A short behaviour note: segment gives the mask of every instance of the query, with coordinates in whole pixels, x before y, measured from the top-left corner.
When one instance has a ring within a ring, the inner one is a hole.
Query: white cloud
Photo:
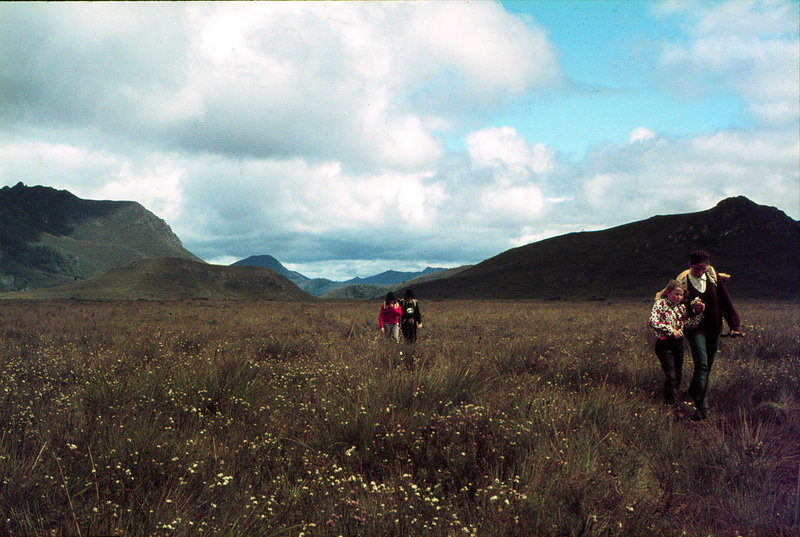
[[[175,150],[282,159],[296,157],[317,161],[337,160],[347,167],[385,166],[413,172],[436,165],[444,146],[432,129],[455,120],[453,102],[464,108],[496,106],[500,98],[550,84],[560,76],[554,52],[542,30],[507,14],[499,4],[458,2],[381,2],[214,2],[136,5],[89,3],[4,7],[3,40],[15,44],[4,72],[12,114],[6,121],[35,119],[41,125],[65,120]],[[460,36],[481,36],[480,43]],[[91,33],[84,29],[93,20]]]
[[[630,144],[631,143],[643,141],[650,140],[656,137],[655,133],[649,129],[645,127],[638,127],[630,133],[629,140]]]
[[[690,40],[686,41],[677,40],[666,43],[661,61],[663,79],[675,92],[682,92],[689,88],[705,92],[713,85],[721,84],[733,90],[747,100],[750,112],[755,119],[763,124],[777,126],[796,125],[800,114],[798,68],[800,64],[800,43],[798,27],[798,4],[794,2],[772,1],[740,1],[692,4],[694,11],[685,13]]]
[[[800,147],[798,140],[780,131],[723,131],[686,138],[658,137],[657,143],[635,144],[607,148],[589,155],[586,160],[571,171],[582,185],[582,195],[570,209],[576,221],[591,222],[614,221],[618,224],[672,211],[685,212],[707,209],[726,197],[743,195],[757,203],[781,207],[796,219],[799,206],[786,201],[800,199],[800,171],[797,166]],[[591,213],[585,212],[582,208],[591,208]]]
[[[153,154],[141,159],[64,143],[52,143],[41,141],[17,141],[0,145],[0,176],[11,184],[15,178],[27,184],[56,185],[61,189],[66,189],[78,196],[89,199],[128,200],[136,201],[168,221],[178,218],[181,210],[181,183],[185,178],[185,170],[174,161],[171,155]]]
[[[498,92],[508,92],[519,93],[556,82],[560,75],[555,53],[544,32],[538,27],[527,25],[520,19],[511,16],[491,3],[474,2],[469,9],[451,9],[448,3],[434,3],[426,4],[425,9],[415,10],[415,24],[411,26],[413,35],[405,35],[402,42],[406,46],[424,42],[425,47],[419,50],[421,60],[427,52],[433,54],[422,64],[427,70],[437,65],[453,65],[466,82],[476,86],[476,93],[484,94],[488,92],[493,96]]]
[[[498,220],[507,224],[517,221],[526,221],[541,215],[545,205],[542,193],[538,187],[532,186],[525,187],[515,187],[499,190],[493,190],[483,193],[481,200],[482,213],[487,222]]]
[[[552,170],[555,157],[554,153],[541,143],[531,145],[513,127],[505,126],[497,128],[492,127],[471,133],[465,139],[470,157],[475,168],[487,167],[508,168],[526,176],[532,174],[543,174]]]

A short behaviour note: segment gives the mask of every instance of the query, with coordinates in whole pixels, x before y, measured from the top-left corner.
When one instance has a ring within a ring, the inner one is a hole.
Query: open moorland
[[[9,536],[398,536],[690,536],[796,536],[797,483],[800,452],[800,311],[796,303],[738,301],[747,338],[723,341],[712,375],[710,419],[697,423],[661,404],[661,373],[644,329],[651,305],[646,302],[421,302],[425,322],[417,345],[391,344],[377,337],[377,302],[116,302],[8,300],[0,302],[0,535]]]

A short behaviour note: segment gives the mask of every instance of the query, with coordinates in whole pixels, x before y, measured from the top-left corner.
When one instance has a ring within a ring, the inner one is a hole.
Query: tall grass
[[[417,345],[392,344],[378,337],[376,303],[320,303],[0,301],[0,536],[76,535],[183,536],[197,535],[442,536],[787,536],[800,534],[794,519],[800,451],[800,314],[795,303],[738,303],[748,338],[723,341],[712,375],[710,420],[696,424],[661,403],[661,372],[645,333],[648,303],[488,302],[424,302],[425,325]]]

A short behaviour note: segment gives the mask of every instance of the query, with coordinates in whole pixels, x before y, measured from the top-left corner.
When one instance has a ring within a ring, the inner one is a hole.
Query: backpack
[[[417,302],[415,299],[409,300],[403,299],[401,302],[402,316],[404,320],[414,319]]]

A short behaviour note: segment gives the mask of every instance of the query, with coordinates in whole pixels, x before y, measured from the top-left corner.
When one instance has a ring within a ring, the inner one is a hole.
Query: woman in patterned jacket
[[[684,354],[684,338],[683,331],[688,317],[686,306],[683,302],[687,290],[676,280],[671,280],[660,294],[653,305],[648,326],[656,333],[655,353],[659,360],[664,374],[664,396],[666,404],[675,405],[677,401],[677,391],[681,383]]]

